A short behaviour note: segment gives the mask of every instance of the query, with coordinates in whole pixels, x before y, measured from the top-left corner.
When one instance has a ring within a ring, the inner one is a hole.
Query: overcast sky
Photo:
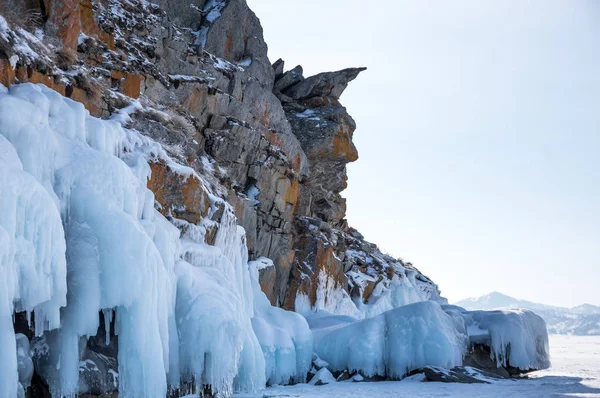
[[[287,69],[301,63],[306,75],[353,66],[366,66],[370,69],[353,82],[341,100],[359,125],[354,138],[361,159],[349,166],[348,211],[348,222],[386,252],[411,262],[436,282],[450,302],[496,290],[515,297],[549,304],[571,306],[585,302],[600,305],[600,0],[431,1],[363,0],[247,0],[262,21],[271,61],[284,58]]]

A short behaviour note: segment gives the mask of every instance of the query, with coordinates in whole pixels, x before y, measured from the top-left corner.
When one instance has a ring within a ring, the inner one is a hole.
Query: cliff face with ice
[[[545,366],[544,335],[536,326],[524,340],[514,331],[536,322],[525,315],[516,316],[508,333],[484,317],[448,308],[436,285],[410,264],[381,253],[345,221],[346,164],[359,158],[351,139],[356,125],[338,99],[363,67],[305,77],[300,66],[287,71],[282,60],[270,64],[259,21],[244,0],[159,0],[155,5],[142,0],[52,0],[21,2],[0,0],[0,284],[0,344],[8,354],[0,356],[0,397],[30,396],[120,393],[124,397],[163,397],[205,392],[220,395],[306,380],[315,351],[332,363],[332,368],[395,378],[426,365],[449,366],[460,364],[470,342],[488,347],[499,365],[531,369]],[[386,363],[399,346],[380,346],[380,356],[364,363],[340,357],[369,327],[382,345],[394,327],[406,335],[407,324],[398,321],[423,315],[421,339],[401,346],[410,351],[396,367]],[[448,348],[437,356],[419,355],[431,342]],[[527,346],[509,362],[508,346],[517,347],[521,339]],[[428,304],[398,312],[397,308],[421,301]],[[448,333],[430,335],[426,332],[440,328]],[[322,337],[335,332],[335,340]]]

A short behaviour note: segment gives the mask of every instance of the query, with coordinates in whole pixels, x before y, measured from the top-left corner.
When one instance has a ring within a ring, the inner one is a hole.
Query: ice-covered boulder
[[[28,338],[24,335],[19,333],[15,337],[16,339],[17,355],[19,382],[22,387],[25,388],[29,387],[34,372],[34,368],[33,363],[31,358],[30,345]]]
[[[323,368],[317,371],[317,372],[309,382],[308,384],[318,386],[332,383],[336,383],[336,379],[332,374],[327,368]]]
[[[429,366],[446,369],[464,365],[465,360],[472,365],[475,350],[481,350],[489,356],[487,362],[478,357],[477,364],[484,364],[484,370],[502,377],[531,370],[548,368],[549,364],[548,336],[544,322],[540,317],[529,311],[476,311],[470,312],[458,307],[444,306],[432,301],[424,301],[403,306],[363,320],[358,320],[351,317],[317,314],[308,317],[315,342],[315,350],[319,357],[327,361],[329,370],[334,372],[347,370],[351,373],[357,371],[368,378],[379,376],[391,379],[400,379],[413,371]]]
[[[517,373],[548,368],[550,365],[548,335],[546,325],[543,319],[532,311],[526,310],[469,311],[465,311],[457,307],[445,306],[447,313],[459,314],[464,320],[471,347],[480,346],[489,348],[491,357],[495,362],[498,368],[502,367],[507,368],[510,373]]]
[[[392,379],[400,379],[411,371],[429,365],[452,367],[461,364],[467,341],[467,336],[456,329],[453,319],[445,313],[440,305],[434,302],[428,301],[400,307],[377,316],[360,321],[353,321],[347,317],[323,317],[309,320],[313,328],[315,341],[315,350],[320,357],[329,363],[331,371],[359,371],[366,376],[385,376]]]

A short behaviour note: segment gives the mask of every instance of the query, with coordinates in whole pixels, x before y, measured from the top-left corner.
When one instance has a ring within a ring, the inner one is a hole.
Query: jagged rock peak
[[[303,71],[301,66],[297,66],[293,69],[285,73],[281,73],[284,67],[284,62],[280,59],[273,64],[276,75],[275,89],[294,100],[301,100],[316,97],[331,97],[335,99],[339,98],[345,90],[350,82],[356,78],[359,74],[367,69],[366,67],[350,68],[332,72],[325,72],[306,78],[302,75]]]

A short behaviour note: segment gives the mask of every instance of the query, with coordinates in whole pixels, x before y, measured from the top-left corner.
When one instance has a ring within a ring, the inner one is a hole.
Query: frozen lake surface
[[[329,398],[338,397],[350,398],[369,397],[510,397],[600,397],[600,336],[587,337],[551,335],[550,340],[552,360],[552,368],[530,374],[527,380],[506,380],[491,384],[472,384],[424,383],[407,380],[395,382],[361,383],[343,382],[320,386],[299,385],[284,387],[272,387],[257,395],[239,395],[238,398],[296,397],[302,398],[325,397]]]

